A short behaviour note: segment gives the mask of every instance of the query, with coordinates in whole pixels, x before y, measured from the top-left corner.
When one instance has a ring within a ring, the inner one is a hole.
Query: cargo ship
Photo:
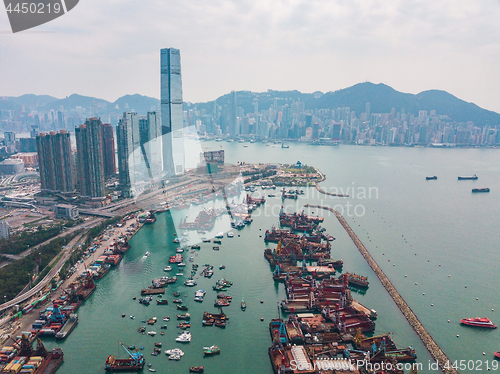
[[[83,285],[76,293],[81,300],[85,300],[95,291],[96,287],[95,282],[94,284],[93,278],[89,270],[87,273],[86,279]]]
[[[477,175],[474,174],[473,176],[460,176],[459,175],[458,180],[476,180],[478,179]]]
[[[488,188],[474,188],[473,190],[472,188],[472,193],[483,193],[490,192],[490,189]]]
[[[118,359],[111,355],[107,357],[105,365],[105,370],[110,372],[129,371],[139,371],[143,370],[145,361],[142,353],[138,352],[131,353],[120,341],[119,343],[129,355],[129,358],[123,359]]]
[[[73,330],[76,326],[78,322],[78,316],[76,313],[72,313],[69,317],[65,324],[63,326],[55,335],[55,339],[57,340],[61,340],[66,338]]]
[[[476,318],[472,318],[462,319],[460,320],[462,324],[463,324],[476,327],[490,328],[494,329],[498,327],[492,323],[488,318],[484,318],[474,317]]]

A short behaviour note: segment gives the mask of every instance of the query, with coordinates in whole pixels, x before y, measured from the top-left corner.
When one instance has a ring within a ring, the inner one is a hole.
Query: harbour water
[[[497,265],[500,260],[498,223],[500,219],[500,153],[493,149],[444,149],[340,146],[332,147],[291,144],[287,150],[277,145],[257,143],[227,143],[205,142],[202,147],[226,150],[226,162],[301,163],[318,167],[328,178],[320,185],[329,192],[349,193],[349,198],[337,198],[321,195],[313,188],[305,189],[306,195],[284,205],[287,211],[301,210],[305,203],[331,206],[344,213],[344,217],[435,340],[452,360],[473,360],[473,368],[491,366],[494,352],[500,350],[500,331],[496,330],[479,330],[459,325],[460,318],[488,316],[496,325],[500,324],[500,302],[496,288],[500,281]],[[155,278],[166,274],[163,269],[178,246],[172,242],[175,232],[169,213],[159,215],[155,224],[143,227],[130,242],[131,247],[118,267],[98,282],[98,288],[79,310],[79,324],[64,343],[49,342],[48,346],[60,345],[65,353],[65,361],[58,373],[98,373],[103,371],[105,358],[111,354],[122,358],[125,353],[118,343],[118,339],[127,345],[144,346],[145,360],[162,373],[188,372],[189,366],[205,365],[205,372],[228,373],[273,373],[266,353],[271,341],[268,328],[268,321],[277,315],[277,302],[285,297],[283,285],[272,282],[270,267],[262,255],[265,245],[262,238],[265,230],[278,223],[277,215],[282,201],[277,190],[275,198],[268,198],[265,205],[253,213],[254,222],[236,233],[234,238],[223,238],[219,251],[213,251],[211,243],[203,243],[195,253],[185,252],[185,258],[195,256],[194,263],[214,265],[215,275],[210,279],[197,277],[197,287],[189,288],[182,285],[182,278],[166,290],[167,306],[157,306],[155,301],[147,308],[132,299]],[[413,346],[424,366],[420,373],[428,373],[429,355],[333,215],[312,209],[311,211],[326,217],[323,227],[337,239],[332,243],[332,257],[344,259],[344,270],[369,276],[370,286],[365,294],[353,293],[354,298],[378,312],[375,334],[391,332],[398,347]],[[201,326],[202,311],[214,311],[215,292],[211,288],[219,278],[227,278],[235,283],[228,291],[234,304],[224,309],[230,319],[226,329]],[[182,346],[174,341],[178,333],[172,292],[180,290],[191,315],[192,342]],[[179,362],[169,361],[164,353],[156,357],[150,356],[155,342],[163,342],[162,350],[180,346],[186,353]],[[142,321],[154,315],[161,321],[149,329],[159,333],[154,337],[137,333]],[[202,347],[215,344],[221,348],[221,356],[203,358]],[[210,234],[229,230],[229,218],[225,216],[218,219]],[[191,221],[202,206],[174,213],[174,222],[188,214]],[[208,291],[202,304],[193,301],[194,291],[201,288]],[[162,316],[171,316],[165,336],[159,335]],[[458,181],[456,176],[478,174],[478,181]],[[491,193],[472,194],[472,188],[490,187]],[[191,231],[189,245],[199,242],[202,235]],[[247,303],[246,312],[241,311],[239,305],[242,299]],[[426,181],[425,176],[437,175],[437,180]],[[187,262],[185,274],[189,273],[191,263]],[[224,270],[217,269],[220,264],[227,265]],[[223,206],[222,199],[214,205]],[[150,256],[142,257],[149,250]]]

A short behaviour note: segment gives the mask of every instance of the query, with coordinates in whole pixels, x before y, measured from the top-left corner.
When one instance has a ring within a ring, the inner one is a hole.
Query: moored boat
[[[484,317],[485,318],[476,317],[475,318],[471,318],[463,319],[460,320],[462,324],[468,325],[471,326],[487,328],[496,328],[498,327],[492,323],[488,318]]]
[[[113,372],[118,371],[139,371],[143,370],[144,366],[144,359],[143,355],[139,352],[130,352],[120,341],[119,343],[125,350],[128,354],[130,358],[122,359],[118,359],[111,355],[107,357],[105,365],[105,370]]]

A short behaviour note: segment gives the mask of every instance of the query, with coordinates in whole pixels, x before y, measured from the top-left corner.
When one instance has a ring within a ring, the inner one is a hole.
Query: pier
[[[452,367],[453,364],[427,331],[423,325],[409,306],[370,254],[366,248],[348,224],[342,215],[337,211],[331,208],[317,205],[310,205],[306,204],[305,206],[323,209],[334,213],[340,223],[362,255],[368,263],[396,304],[409,323],[415,331],[431,355],[437,362],[441,370],[447,374],[458,374],[458,371]]]

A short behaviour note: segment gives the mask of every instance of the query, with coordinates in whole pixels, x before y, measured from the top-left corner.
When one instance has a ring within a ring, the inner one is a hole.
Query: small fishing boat
[[[204,347],[203,350],[204,355],[211,355],[220,354],[220,349],[216,346],[215,345],[208,347]]]
[[[199,366],[195,367],[190,367],[190,372],[196,373],[200,373],[204,372],[204,367],[202,366]]]

